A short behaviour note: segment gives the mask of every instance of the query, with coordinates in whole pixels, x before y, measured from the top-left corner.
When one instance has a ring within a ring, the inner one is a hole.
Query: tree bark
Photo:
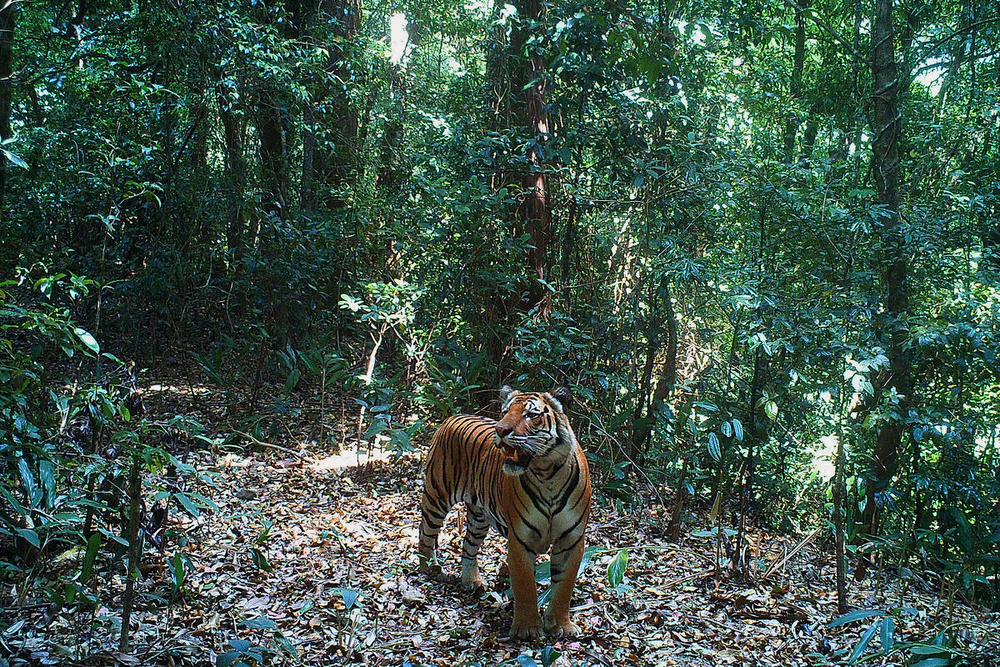
[[[226,223],[227,244],[229,249],[231,270],[235,273],[241,263],[246,244],[246,179],[247,171],[243,143],[243,128],[236,111],[239,97],[233,89],[220,69],[216,74],[215,86],[220,118],[223,128],[223,140],[227,190],[229,202],[229,218]]]
[[[348,48],[358,34],[362,15],[361,0],[323,0],[319,22],[320,26],[329,26],[329,40],[327,46],[330,56],[326,69],[334,83],[324,82],[320,85],[306,117],[310,124],[305,131],[309,164],[304,163],[302,198],[304,210],[313,210],[320,201],[334,211],[350,206],[346,191],[350,186],[358,168],[358,147],[359,116],[348,95],[350,82],[355,78]]]
[[[568,203],[565,216],[564,234],[560,258],[560,272],[562,307],[566,313],[572,313],[572,293],[571,286],[574,273],[574,260],[576,241],[576,229],[578,221],[579,209],[576,186],[575,182],[568,198]]]
[[[288,179],[286,162],[287,148],[286,134],[283,119],[284,113],[276,91],[267,88],[259,92],[256,120],[260,141],[261,175],[263,191],[262,211],[265,215],[280,219],[287,215],[287,199]]]
[[[548,280],[548,248],[552,235],[551,205],[546,168],[545,145],[551,137],[551,128],[547,105],[547,76],[544,57],[537,45],[527,45],[533,23],[545,20],[545,9],[541,0],[518,0],[517,7],[519,20],[514,24],[511,34],[510,51],[517,68],[512,73],[511,88],[519,99],[520,123],[530,138],[525,154],[529,168],[521,176],[522,193],[516,216],[530,240],[526,258],[530,282],[527,288],[529,309],[537,307],[539,316],[546,319],[551,311],[551,293],[543,283]],[[526,47],[530,48],[531,53],[525,53]]]
[[[402,161],[399,154],[404,135],[405,123],[407,86],[404,69],[390,63],[390,95],[395,103],[392,115],[385,124],[379,153],[378,174],[376,183],[380,189],[389,191],[390,196],[395,193],[402,179]]]
[[[0,12],[0,142],[8,140],[12,134],[11,127],[12,100],[13,88],[13,49],[15,25],[15,16],[19,3],[7,2]],[[9,166],[9,162],[5,156],[0,155],[0,222],[5,221],[4,208],[7,185],[7,173]]]
[[[134,600],[135,588],[135,581],[139,575],[139,517],[141,505],[141,457],[139,452],[132,452],[129,473],[128,495],[129,509],[126,538],[128,543],[126,588],[123,597],[122,621],[119,642],[119,652],[124,653],[129,653],[130,624]]]
[[[664,361],[651,396],[648,395],[648,387],[655,358],[659,352],[660,335],[651,333],[647,350],[647,356],[639,401],[633,419],[631,456],[635,460],[641,459],[648,447],[656,417],[656,412],[663,404],[671,393],[676,383],[677,355],[679,341],[676,315],[672,305],[672,299],[668,281],[664,279],[660,287],[664,304],[665,320],[667,339]],[[662,329],[662,324],[656,323],[653,328],[657,330]]]
[[[674,503],[668,528],[669,539],[676,542],[680,537],[680,530],[682,522],[681,517],[683,512],[686,493],[686,480],[688,469],[688,458],[685,456],[682,460],[682,466],[675,495]]]
[[[783,135],[785,162],[790,164],[794,161],[795,140],[799,122],[795,106],[799,101],[802,95],[802,79],[804,68],[805,46],[805,24],[804,11],[809,5],[809,0],[800,0],[795,9],[795,40],[793,60],[793,66],[789,89],[790,106],[786,117]]]
[[[896,394],[897,405],[891,408],[889,417],[877,434],[874,458],[865,487],[866,503],[862,518],[863,529],[869,536],[878,534],[881,521],[881,510],[877,502],[878,494],[888,488],[898,467],[899,447],[903,430],[902,420],[910,397],[910,360],[903,347],[906,336],[905,318],[908,308],[908,264],[903,230],[899,210],[899,184],[901,180],[900,149],[901,120],[898,106],[899,76],[896,58],[892,0],[878,0],[872,37],[873,51],[872,63],[873,85],[874,131],[872,167],[879,203],[885,208],[884,284],[884,327],[890,368],[880,394]],[[855,571],[859,580],[864,577],[866,568],[863,560]]]
[[[846,461],[844,442],[843,411],[843,406],[838,417],[838,436],[835,463],[835,471],[833,483],[833,519],[835,534],[835,556],[836,560],[835,569],[837,591],[838,613],[843,614],[847,613],[849,608],[847,596],[846,581],[846,552],[844,518],[843,514],[845,485]],[[841,391],[842,396],[847,387],[843,387]]]
[[[744,418],[748,428],[745,434],[747,453],[741,468],[738,529],[735,539],[733,569],[742,572],[746,565],[743,546],[745,541],[747,515],[753,508],[753,500],[757,451],[766,442],[767,434],[760,415],[761,411],[759,407],[767,381],[769,362],[762,345],[756,349],[754,356],[754,365],[746,413]]]

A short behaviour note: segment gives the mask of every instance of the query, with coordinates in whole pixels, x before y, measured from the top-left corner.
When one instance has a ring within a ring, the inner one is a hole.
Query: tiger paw
[[[435,563],[433,564],[422,561],[418,567],[418,571],[422,574],[430,576],[436,576],[441,574],[442,571],[441,566]]]
[[[539,621],[532,625],[520,625],[515,622],[511,626],[509,633],[510,639],[538,639],[542,637],[544,633]]]
[[[564,621],[557,621],[546,618],[544,628],[546,634],[556,637],[574,637],[582,633],[580,627],[567,619]]]
[[[478,595],[484,593],[486,588],[482,578],[477,578],[470,581],[464,581],[461,583],[461,587],[465,592],[474,593]]]

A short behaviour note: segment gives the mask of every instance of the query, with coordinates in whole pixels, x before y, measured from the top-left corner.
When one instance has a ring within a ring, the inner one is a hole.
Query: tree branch
[[[850,54],[861,60],[866,60],[854,47],[851,43],[843,37],[833,28],[823,20],[817,16],[816,11],[809,13],[810,19],[844,46]],[[785,4],[796,11],[805,13],[805,9],[801,7],[793,0],[784,0]]]

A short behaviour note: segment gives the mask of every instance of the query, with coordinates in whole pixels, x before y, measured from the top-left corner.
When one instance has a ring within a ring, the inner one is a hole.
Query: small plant
[[[255,641],[243,639],[232,639],[227,642],[229,650],[216,656],[216,667],[256,667],[266,663],[269,659],[273,659],[283,655],[294,660],[298,660],[298,653],[293,643],[278,630],[277,625],[273,620],[266,618],[256,618],[243,621],[240,625],[245,629],[252,630],[269,631],[270,634]]]
[[[511,662],[522,667],[538,667],[539,663],[544,667],[551,667],[555,662],[561,656],[561,652],[550,646],[546,646],[539,651],[537,659],[527,654],[520,654]]]
[[[273,571],[273,566],[270,564],[261,548],[271,537],[271,530],[274,524],[270,521],[264,521],[262,529],[251,546],[250,551],[251,560],[258,569],[258,570],[269,573]]]
[[[929,640],[907,641],[898,641],[896,634],[897,619],[903,616],[912,616],[918,613],[916,609],[896,606],[886,609],[858,609],[838,617],[829,623],[830,627],[836,627],[855,622],[875,618],[874,622],[862,635],[842,664],[851,665],[880,658],[884,659],[894,654],[904,655],[911,667],[944,667],[965,664],[967,659],[972,657],[968,650],[964,650],[950,639],[953,630],[960,625],[980,625],[973,623],[963,623],[945,628]],[[869,655],[864,654],[875,637],[879,638],[881,650]],[[981,625],[984,631],[992,632],[996,629]]]
[[[415,450],[411,438],[422,429],[424,424],[423,420],[418,420],[408,425],[401,424],[393,419],[391,412],[392,405],[378,405],[370,406],[363,401],[356,399],[358,403],[366,407],[371,419],[364,435],[364,439],[370,443],[379,442],[389,445],[381,448],[390,450],[395,458]]]

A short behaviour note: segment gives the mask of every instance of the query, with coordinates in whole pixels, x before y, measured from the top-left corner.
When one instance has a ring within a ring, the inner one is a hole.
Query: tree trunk
[[[521,124],[531,138],[526,151],[528,170],[521,177],[522,192],[516,216],[529,238],[529,246],[526,257],[530,282],[527,288],[529,308],[537,308],[539,316],[547,319],[551,309],[551,293],[544,284],[548,279],[548,248],[552,235],[551,205],[546,168],[545,146],[551,136],[550,120],[546,107],[547,89],[547,76],[544,57],[537,45],[528,45],[532,23],[545,20],[545,9],[541,0],[517,0],[518,19],[511,31],[510,52],[516,65],[510,86],[518,98]],[[532,52],[525,53],[526,47]]]
[[[261,90],[257,109],[256,122],[260,140],[261,176],[263,191],[262,211],[265,215],[280,219],[287,215],[287,195],[288,181],[286,161],[287,143],[283,119],[284,113],[276,91],[269,89]]]
[[[804,69],[805,47],[805,25],[804,10],[808,9],[809,0],[800,0],[795,9],[795,40],[792,73],[789,88],[790,105],[786,116],[783,139],[785,162],[791,164],[794,160],[795,141],[798,125],[798,117],[795,107],[799,102],[802,94],[802,78]]]
[[[685,486],[688,469],[688,458],[685,456],[682,460],[682,466],[675,495],[674,503],[668,528],[669,539],[676,542],[680,539],[681,518],[683,511],[686,492]]]
[[[640,460],[647,449],[656,417],[656,413],[673,390],[676,383],[676,377],[678,342],[678,331],[676,315],[672,305],[672,299],[668,281],[663,279],[660,287],[664,304],[667,339],[664,362],[651,396],[647,393],[655,358],[659,351],[660,334],[650,333],[647,357],[638,405],[633,416],[632,443],[631,455],[634,460]],[[660,331],[662,324],[654,323],[653,330]]]
[[[311,173],[303,178],[309,189],[303,186],[302,198],[306,205],[306,210],[312,210],[320,201],[333,211],[349,207],[347,193],[358,168],[358,147],[359,116],[348,95],[354,76],[349,47],[358,35],[362,13],[361,0],[324,0],[318,25],[330,25],[328,48],[330,56],[326,69],[334,83],[324,82],[318,89],[308,117],[312,122],[306,130],[310,147]]]
[[[314,183],[315,179],[315,167],[316,135],[314,129],[316,123],[315,114],[309,101],[304,101],[302,107],[302,158],[300,184],[300,209],[304,212],[309,212],[315,209]]]
[[[835,533],[835,556],[836,560],[835,569],[837,590],[838,612],[842,614],[848,613],[848,603],[846,585],[846,553],[844,519],[843,513],[846,458],[844,444],[843,411],[842,407],[838,425],[838,437],[835,462],[835,471],[833,483],[833,518]],[[843,394],[846,387],[840,392]]]
[[[886,291],[884,299],[884,325],[888,340],[887,350],[890,366],[881,394],[897,395],[899,403],[891,408],[889,418],[878,432],[873,463],[865,488],[866,503],[862,518],[864,532],[872,536],[879,533],[881,512],[877,502],[877,494],[889,487],[898,466],[898,451],[903,430],[902,418],[910,397],[910,361],[903,347],[906,338],[905,317],[908,307],[908,261],[899,211],[900,156],[899,152],[901,121],[897,102],[898,78],[892,17],[893,0],[878,0],[872,38],[873,50],[872,64],[873,82],[874,130],[872,168],[879,202],[885,209],[884,279]],[[866,568],[862,560],[855,573],[859,580],[864,577]]]
[[[491,120],[490,131],[501,132],[509,129],[513,126],[511,96],[512,77],[511,70],[512,51],[505,27],[501,19],[501,13],[506,5],[502,3],[494,3],[493,12],[490,19],[492,28],[486,43],[485,63],[487,96],[486,103],[491,112]],[[507,184],[501,169],[494,172],[494,189],[498,190]]]
[[[739,508],[740,515],[735,543],[733,566],[734,570],[741,571],[745,568],[746,562],[743,554],[746,529],[746,521],[748,514],[753,508],[756,459],[757,450],[766,442],[767,435],[760,416],[761,409],[757,406],[761,401],[767,380],[769,362],[762,345],[756,349],[754,357],[754,366],[745,418],[748,429],[745,435],[747,447],[747,452],[741,470]]]
[[[243,145],[243,128],[236,111],[236,106],[240,97],[235,90],[231,90],[223,71],[217,71],[215,87],[220,118],[223,128],[223,137],[225,168],[225,178],[227,185],[227,195],[229,202],[229,218],[226,223],[226,231],[227,243],[230,255],[230,266],[233,273],[238,272],[246,246],[246,181],[247,171]]]
[[[15,25],[15,13],[19,7],[19,3],[7,1],[0,11],[0,141],[6,141],[11,135],[11,124],[13,81],[13,49]],[[0,223],[5,220],[4,209],[9,162],[5,156],[0,155]]]
[[[378,188],[389,191],[390,197],[394,195],[402,179],[400,149],[402,144],[405,126],[406,102],[406,94],[407,90],[404,69],[390,63],[390,95],[395,103],[393,111],[384,127],[379,154],[378,171],[376,184]]]
[[[119,648],[120,653],[129,653],[129,644],[130,624],[135,592],[135,581],[139,574],[139,525],[141,502],[141,457],[139,452],[132,452],[128,488],[129,509],[126,538],[128,543],[126,588],[123,597],[123,606]]]
[[[560,272],[562,307],[566,313],[572,313],[572,293],[571,286],[574,273],[574,259],[576,240],[576,229],[578,220],[579,208],[575,183],[568,202],[565,218],[564,233],[560,259]]]

